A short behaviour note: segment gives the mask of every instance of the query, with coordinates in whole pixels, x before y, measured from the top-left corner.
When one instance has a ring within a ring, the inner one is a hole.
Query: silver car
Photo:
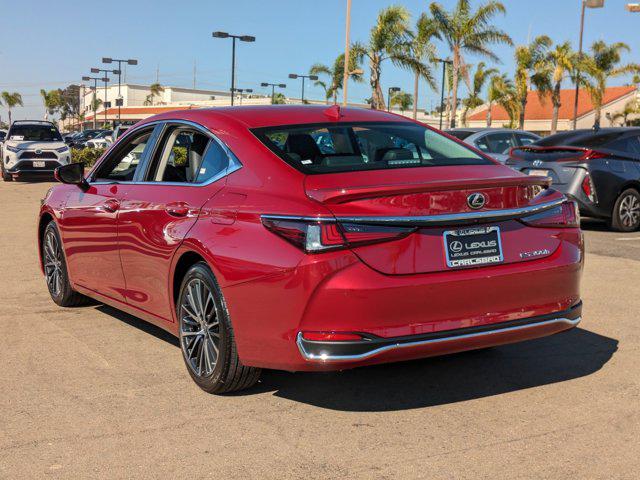
[[[445,132],[474,147],[503,163],[509,158],[509,152],[511,148],[528,145],[542,138],[534,133],[520,130],[491,128],[454,128]]]

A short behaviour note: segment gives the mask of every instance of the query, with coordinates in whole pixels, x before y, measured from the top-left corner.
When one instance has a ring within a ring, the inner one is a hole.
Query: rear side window
[[[492,164],[492,162],[477,154],[470,149],[428,128],[413,123],[390,123],[364,122],[362,123],[339,123],[274,127],[256,129],[252,132],[267,146],[285,161],[300,171],[310,174],[415,167]]]
[[[486,135],[476,141],[476,143],[479,149],[485,152],[497,154],[503,154],[508,153],[509,149],[515,146],[513,134],[504,132],[506,133],[494,133]]]

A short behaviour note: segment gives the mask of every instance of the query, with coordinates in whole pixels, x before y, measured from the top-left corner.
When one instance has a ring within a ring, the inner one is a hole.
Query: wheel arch
[[[55,220],[53,215],[49,211],[44,211],[41,215],[39,219],[38,230],[38,254],[40,269],[44,274],[44,268],[42,254],[42,243],[45,231],[47,225]]]

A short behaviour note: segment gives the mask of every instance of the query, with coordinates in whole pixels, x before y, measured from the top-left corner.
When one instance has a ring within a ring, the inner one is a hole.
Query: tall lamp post
[[[584,28],[585,8],[602,8],[604,5],[604,0],[582,0],[581,12],[580,29],[579,43],[578,58],[581,59],[583,51],[583,38]],[[580,83],[580,72],[579,65],[576,69],[575,81],[576,85],[575,90],[574,101],[573,118],[572,127],[574,131],[577,127],[577,123],[578,103]]]
[[[244,42],[255,42],[255,37],[247,35],[233,35],[226,32],[216,31],[212,32],[212,37],[217,38],[232,38],[232,54],[231,77],[231,86],[230,90],[231,94],[231,104],[233,107],[234,103],[235,79],[235,58],[236,40],[238,39]]]
[[[350,59],[350,28],[351,6],[352,0],[347,0],[346,13],[345,43],[344,63],[343,82],[343,106],[346,107],[347,105],[347,99],[348,81],[350,73],[349,71]]]
[[[307,79],[312,80],[314,81],[319,79],[317,75],[313,75],[293,74],[293,73],[288,75],[289,78],[294,79],[301,78],[302,80],[302,87],[301,100],[304,105],[304,90],[305,78],[309,78]]]
[[[82,79],[84,81],[89,81],[93,80],[94,84],[93,88],[94,94],[97,94],[97,82],[100,81],[108,82],[110,80],[106,77],[97,77],[83,76]],[[93,120],[93,128],[96,129],[97,127],[97,113],[96,103],[92,100]]]
[[[387,110],[388,111],[390,111],[391,107],[391,102],[393,94],[393,93],[398,92],[401,90],[400,87],[389,87],[388,90]]]
[[[111,106],[107,99],[108,93],[107,89],[109,80],[106,75],[109,73],[117,74],[117,75],[121,74],[121,71],[116,69],[110,70],[109,69],[91,68],[91,73],[104,73],[105,76],[103,77],[104,85],[105,96],[104,101],[104,123],[103,127],[106,128],[107,120],[107,105]]]
[[[245,93],[252,93],[253,91],[252,89],[244,88],[246,89],[235,88],[234,91],[240,93],[240,105],[242,105],[242,94]]]
[[[444,101],[444,93],[446,73],[446,65],[454,63],[448,59],[444,59],[436,58],[435,61],[442,63],[442,78],[441,91],[440,112],[439,125],[439,129],[442,130],[443,123]],[[455,118],[455,111],[454,113],[453,113]]]
[[[272,89],[271,96],[271,103],[274,104],[275,98],[275,89],[276,87],[281,88],[286,88],[286,84],[277,84],[265,82],[262,82],[260,86],[265,87],[271,86],[271,91]]]
[[[138,60],[134,59],[118,59],[107,57],[102,57],[102,63],[109,64],[116,62],[118,65],[117,71],[118,79],[118,97],[116,100],[116,104],[118,108],[118,123],[120,123],[121,115],[121,107],[123,102],[121,96],[121,84],[122,64],[124,63],[128,65],[138,65]]]

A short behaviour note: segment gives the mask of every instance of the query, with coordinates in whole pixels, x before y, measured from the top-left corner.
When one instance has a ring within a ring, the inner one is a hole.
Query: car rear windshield
[[[283,126],[254,129],[253,133],[270,149],[288,163],[304,173],[313,174],[400,168],[457,165],[471,165],[492,164],[492,162],[464,146],[430,129],[417,124],[409,123],[372,122],[352,123],[344,123]]]
[[[594,148],[603,147],[610,143],[615,141],[628,133],[620,130],[611,132],[565,132],[547,137],[536,142],[535,145],[547,147],[552,146],[566,146],[586,148]]]
[[[53,125],[25,124],[13,125],[10,130],[8,136],[8,140],[27,141],[62,141],[62,138],[57,128]]]

